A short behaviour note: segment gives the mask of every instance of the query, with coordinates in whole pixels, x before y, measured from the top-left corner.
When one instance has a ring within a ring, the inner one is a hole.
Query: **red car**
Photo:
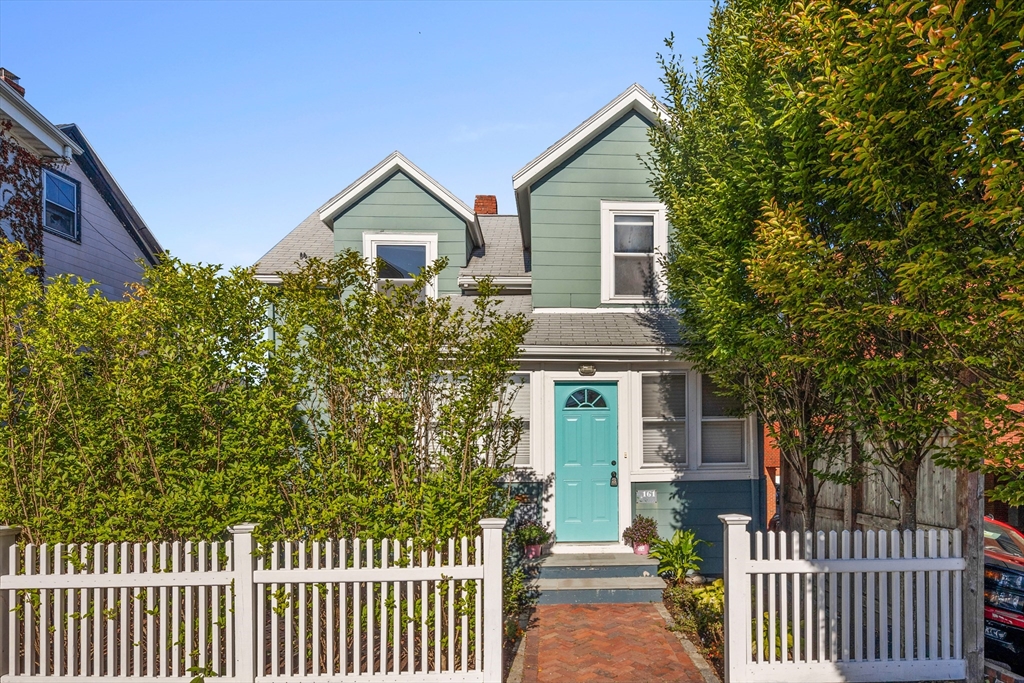
[[[987,517],[984,521],[985,563],[985,658],[1002,662],[1018,674],[1024,674],[1024,536],[1017,529]]]

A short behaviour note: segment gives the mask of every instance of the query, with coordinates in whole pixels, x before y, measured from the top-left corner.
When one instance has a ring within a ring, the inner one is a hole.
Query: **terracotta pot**
[[[640,555],[649,555],[650,545],[649,543],[643,543],[641,544],[633,544],[633,550],[635,554]]]
[[[541,556],[542,553],[543,545],[539,544],[533,545],[525,545],[525,553],[526,559],[535,559]]]

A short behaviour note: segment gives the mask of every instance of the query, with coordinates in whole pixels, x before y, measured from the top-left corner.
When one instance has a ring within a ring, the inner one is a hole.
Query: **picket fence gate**
[[[965,567],[959,530],[837,532],[757,532],[752,535],[746,529],[750,516],[732,514],[719,516],[724,525],[725,561],[725,683],[838,683],[937,680],[963,680],[967,673],[962,644],[963,625],[961,577]]]
[[[355,681],[410,683],[433,681],[500,683],[502,675],[502,585],[503,519],[483,519],[481,536],[449,540],[439,548],[419,549],[410,541],[362,539],[316,542],[282,542],[255,549],[252,524],[230,527],[230,540],[223,542],[17,546],[17,528],[0,527],[0,681],[119,683],[158,681],[186,683],[203,674],[207,680],[244,683]]]

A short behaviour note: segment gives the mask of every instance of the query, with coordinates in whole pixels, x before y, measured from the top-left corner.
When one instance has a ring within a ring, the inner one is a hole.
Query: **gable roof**
[[[383,181],[390,177],[396,172],[401,171],[442,204],[465,221],[475,246],[483,246],[484,239],[474,211],[449,191],[415,165],[399,152],[395,151],[319,208],[319,219],[333,229],[333,221],[344,211],[374,189]]]
[[[513,182],[524,245],[530,247],[530,187],[565,160],[595,139],[601,133],[630,111],[635,111],[651,121],[658,121],[666,112],[652,95],[638,84],[634,83],[617,97],[513,175]]]
[[[74,154],[80,154],[83,150],[29,103],[26,99],[6,82],[0,79],[0,115],[12,122],[12,133],[21,145],[26,147],[39,157],[69,159]]]
[[[74,123],[58,125],[57,128],[72,141],[79,150],[74,155],[75,160],[124,228],[132,238],[151,265],[155,265],[163,249],[124,192],[110,173],[78,126]]]

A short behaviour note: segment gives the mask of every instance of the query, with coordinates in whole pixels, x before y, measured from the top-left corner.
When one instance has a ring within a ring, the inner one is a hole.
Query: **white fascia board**
[[[602,131],[628,111],[636,111],[655,123],[665,116],[665,110],[650,93],[638,84],[633,84],[615,99],[513,175],[513,187],[517,192],[523,188],[527,188],[564,160],[595,138]]]
[[[653,346],[647,347],[627,346],[529,346],[520,346],[519,358],[535,360],[546,359],[574,359],[603,358],[617,360],[638,359],[655,359],[676,360],[681,349],[677,347]]]
[[[283,281],[279,275],[273,275],[257,274],[253,276],[256,280],[265,284],[274,285],[281,285]]]
[[[507,290],[530,290],[532,282],[532,276],[493,276],[491,279],[493,284],[504,288]],[[460,289],[477,290],[480,279],[481,280],[488,276],[459,275],[457,282]]]
[[[57,158],[68,160],[75,154],[82,154],[83,150],[46,118],[8,84],[0,79],[0,115],[12,121],[12,133],[18,141],[40,157]]]
[[[318,209],[320,218],[328,227],[333,228],[333,222],[336,217],[374,188],[382,181],[397,171],[401,171],[422,187],[444,205],[464,220],[476,246],[484,246],[483,235],[473,210],[458,198],[397,151],[395,151],[366,173]]]

